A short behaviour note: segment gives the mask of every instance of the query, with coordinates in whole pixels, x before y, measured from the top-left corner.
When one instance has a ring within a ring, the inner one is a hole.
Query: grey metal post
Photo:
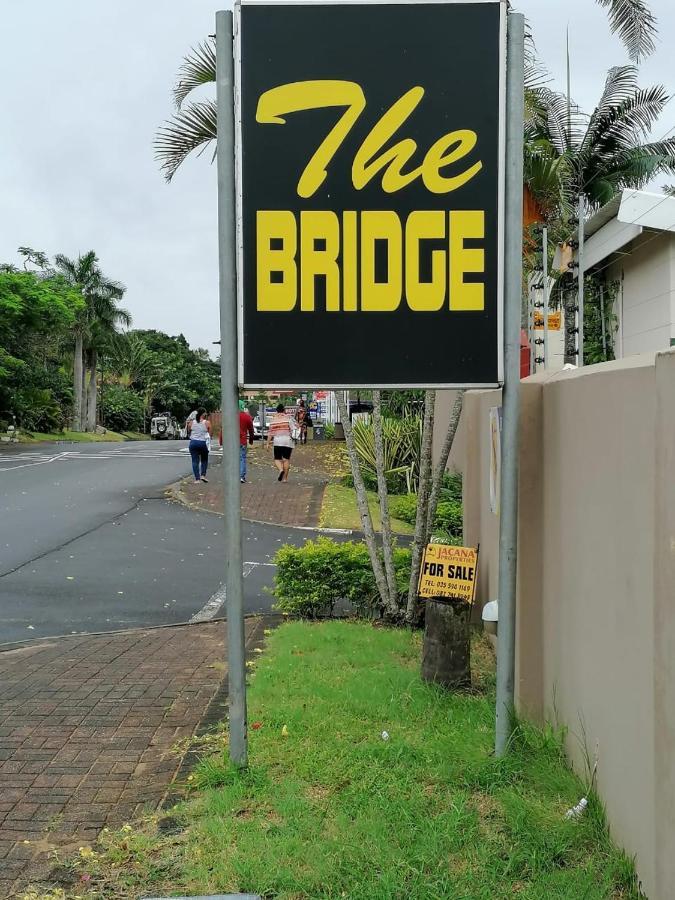
[[[523,208],[523,134],[524,100],[524,15],[511,13],[508,18],[506,113],[506,180],[504,278],[504,372],[502,432],[499,567],[499,610],[495,751],[498,757],[506,753],[511,733],[514,697],[516,595],[518,511],[518,481],[521,299],[522,294]]]
[[[577,363],[580,368],[584,365],[584,278],[585,274],[584,265],[585,236],[584,232],[585,216],[585,198],[582,193],[579,198],[578,207],[578,322],[578,356]]]
[[[600,290],[600,303],[602,338],[603,356],[603,360],[607,361],[607,344],[605,326],[604,287],[604,286],[601,282],[599,290]]]
[[[543,256],[542,260],[543,282],[544,286],[543,293],[543,347],[544,367],[545,371],[549,367],[548,348],[548,327],[549,305],[548,252],[548,233],[547,226],[544,225],[542,231],[542,250]]]
[[[229,11],[218,11],[216,15],[217,107],[217,151],[221,364],[225,538],[224,555],[227,619],[229,710],[229,745],[231,762],[243,767],[247,764],[245,642],[243,606],[242,548],[240,506],[238,402],[237,347],[236,211],[235,182],[233,35],[233,14]]]

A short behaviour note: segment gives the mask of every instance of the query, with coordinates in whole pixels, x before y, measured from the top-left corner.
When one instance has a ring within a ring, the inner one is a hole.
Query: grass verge
[[[326,485],[319,522],[321,528],[337,528],[361,531],[362,527],[356,500],[356,494],[353,488],[334,483]],[[368,492],[368,500],[374,527],[377,531],[381,530],[381,521],[377,494],[373,492]],[[392,532],[399,534],[410,535],[414,533],[414,527],[399,519],[391,518]]]
[[[20,432],[19,443],[60,442],[91,443],[96,442],[120,442],[134,440],[150,440],[149,436],[136,432],[117,433],[110,430],[103,434],[68,431],[54,433]]]
[[[249,710],[251,767],[243,772],[232,769],[226,759],[226,731],[215,731],[204,744],[204,756],[190,778],[191,796],[162,821],[103,834],[95,848],[82,847],[75,868],[79,882],[67,895],[101,898],[252,892],[271,900],[313,900],[317,898],[447,900],[555,900],[632,900],[636,897],[632,864],[610,842],[600,806],[593,798],[583,819],[568,822],[564,813],[585,793],[582,783],[566,768],[557,735],[521,726],[509,757],[498,760],[492,756],[494,699],[491,655],[482,640],[474,644],[474,692],[455,695],[422,683],[419,676],[420,636],[407,631],[376,628],[362,624],[331,622],[323,624],[287,623],[269,637],[269,647],[252,672]]]

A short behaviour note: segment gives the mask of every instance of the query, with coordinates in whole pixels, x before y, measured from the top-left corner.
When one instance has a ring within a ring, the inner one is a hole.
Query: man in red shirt
[[[254,439],[254,431],[253,420],[246,408],[244,401],[240,399],[239,404],[240,452],[240,479],[241,483],[246,483],[247,467],[247,438],[248,444],[253,445]]]

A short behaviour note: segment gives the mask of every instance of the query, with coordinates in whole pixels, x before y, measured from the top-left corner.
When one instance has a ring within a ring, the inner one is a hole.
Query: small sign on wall
[[[475,596],[477,577],[478,549],[433,543],[426,546],[421,568],[417,595],[422,599],[435,599],[440,598],[460,600],[472,604]]]

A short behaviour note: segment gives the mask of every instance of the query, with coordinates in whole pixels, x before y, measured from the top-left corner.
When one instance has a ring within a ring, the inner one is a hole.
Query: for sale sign
[[[504,36],[505,2],[498,0],[431,2],[243,2],[237,9],[236,46],[239,195],[239,290],[240,382],[247,387],[454,386],[494,386],[501,380],[501,280]]]
[[[418,589],[418,596],[425,599],[440,598],[462,600],[473,604],[477,580],[478,549],[474,548],[460,547],[432,543],[426,547],[421,567]]]

